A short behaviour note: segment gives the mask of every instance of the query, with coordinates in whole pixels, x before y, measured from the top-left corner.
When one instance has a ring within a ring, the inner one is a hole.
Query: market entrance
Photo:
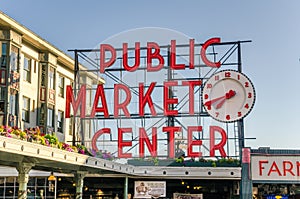
[[[166,181],[166,197],[160,197],[158,198],[171,199],[213,199],[226,199],[239,198],[238,181],[228,180],[217,180],[185,179],[144,179],[128,178],[128,199],[130,198],[133,199],[135,195],[135,181],[142,181],[146,184],[151,181],[152,182],[159,182]],[[84,179],[83,198],[88,199],[92,198],[99,199],[110,199],[123,198],[124,191],[125,177],[87,177]],[[74,197],[75,189],[74,183],[71,178],[63,178],[57,182],[58,186],[64,189],[58,190],[58,198],[65,199]],[[202,198],[196,196],[200,196],[202,193]]]

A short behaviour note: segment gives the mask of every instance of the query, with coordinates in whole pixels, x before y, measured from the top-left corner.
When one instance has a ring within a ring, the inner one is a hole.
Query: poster
[[[134,198],[153,198],[166,197],[166,181],[135,181],[134,188],[135,186],[134,193]]]
[[[195,194],[179,193],[173,193],[173,199],[203,199],[203,194]]]

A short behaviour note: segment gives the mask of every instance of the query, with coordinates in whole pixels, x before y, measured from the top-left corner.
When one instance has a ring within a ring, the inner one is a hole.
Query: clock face
[[[203,105],[210,116],[216,120],[223,122],[233,122],[241,119],[247,115],[250,112],[254,105],[255,99],[255,92],[254,87],[252,83],[249,78],[242,73],[232,70],[225,70],[214,74],[208,79],[203,88],[202,93],[202,99]]]

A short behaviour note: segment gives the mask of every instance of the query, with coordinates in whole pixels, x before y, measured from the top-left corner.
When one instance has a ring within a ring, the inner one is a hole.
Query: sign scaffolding
[[[203,104],[202,93],[203,88],[208,79],[222,70],[233,70],[242,73],[241,52],[241,44],[251,41],[221,42],[221,38],[212,38],[203,43],[197,43],[192,39],[185,40],[187,44],[177,44],[175,40],[170,40],[169,44],[161,46],[155,42],[148,42],[141,48],[141,42],[129,43],[122,43],[120,48],[116,48],[121,44],[101,44],[99,49],[70,50],[75,53],[75,80],[74,85],[67,88],[66,117],[74,117],[74,127],[73,144],[79,141],[96,152],[107,153],[119,159],[152,157],[161,158],[176,158],[182,156],[193,158],[240,157],[245,140],[243,119],[231,122],[221,122],[211,118]]]

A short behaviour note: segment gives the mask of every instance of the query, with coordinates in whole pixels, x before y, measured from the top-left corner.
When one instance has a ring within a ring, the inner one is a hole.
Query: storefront
[[[220,199],[239,198],[239,194],[237,192],[239,181],[225,180],[212,180],[190,179],[148,179],[140,180],[142,179],[128,178],[128,198],[159,198],[170,199],[180,195],[182,199],[216,199],[216,198]],[[105,199],[110,199],[122,198],[124,197],[124,188],[125,178],[123,177],[106,178],[94,177],[86,177],[84,183],[83,194],[83,198],[90,199],[90,198]],[[74,198],[75,187],[72,184],[72,178],[63,178],[57,182],[58,188],[58,198]],[[147,189],[140,191],[136,188],[142,183]]]
[[[199,167],[194,169],[183,167],[177,168],[183,171],[184,175],[181,175],[169,168],[165,168],[165,172],[169,173],[169,176],[163,175],[160,177],[152,175],[149,171],[149,176],[140,174],[136,175],[116,174],[87,174],[83,181],[82,192],[82,198],[91,199],[122,199],[126,194],[128,199],[149,198],[156,198],[169,199],[173,198],[190,199],[216,199],[214,198],[227,199],[240,198],[239,192],[240,174],[240,169],[231,167],[215,168],[216,169]],[[72,173],[66,174],[54,172],[50,172],[31,170],[27,187],[27,198],[44,198],[71,199],[76,198],[77,181],[75,177]],[[18,193],[19,187],[17,170],[11,167],[5,167],[5,171],[8,175],[0,177],[0,198],[18,198]],[[136,172],[144,172],[144,170],[136,167]],[[144,189],[138,186],[143,185],[146,187]],[[199,175],[193,175],[194,171]],[[53,174],[54,178],[50,178]],[[187,172],[191,173],[190,176]]]
[[[275,198],[290,199],[295,199],[300,198],[300,150],[272,150],[269,148],[260,148],[256,150],[251,150],[251,170],[253,185],[253,198],[262,199],[271,199]]]

